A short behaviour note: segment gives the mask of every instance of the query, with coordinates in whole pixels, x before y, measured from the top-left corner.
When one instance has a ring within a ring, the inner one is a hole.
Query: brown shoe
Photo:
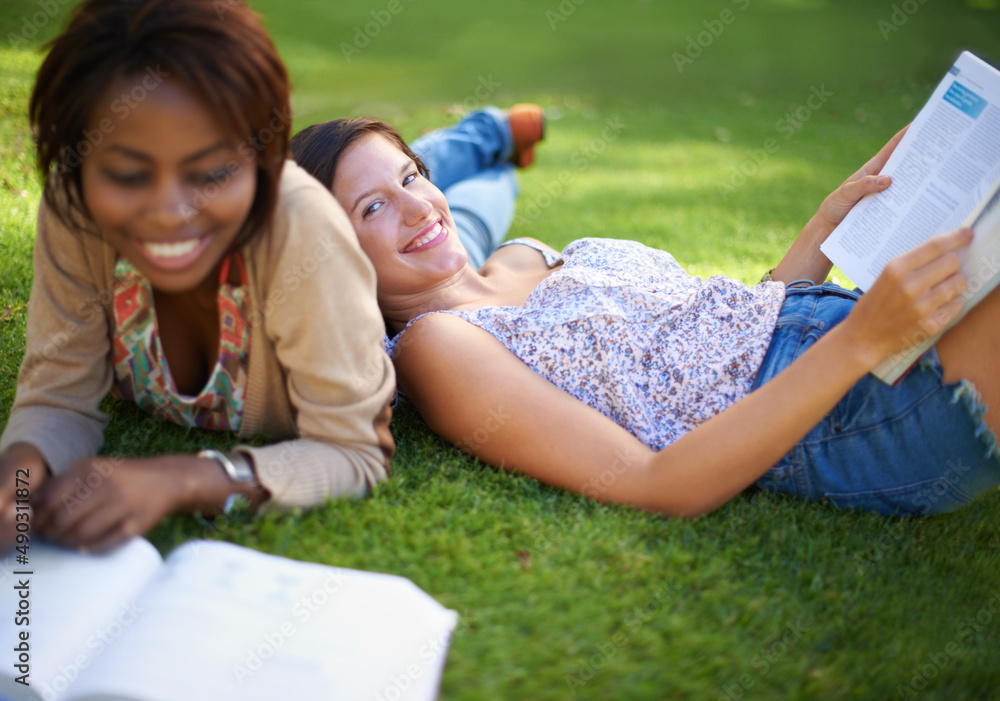
[[[514,146],[511,162],[520,168],[524,168],[532,164],[535,144],[544,138],[544,117],[542,108],[536,104],[526,103],[513,105],[507,112]]]

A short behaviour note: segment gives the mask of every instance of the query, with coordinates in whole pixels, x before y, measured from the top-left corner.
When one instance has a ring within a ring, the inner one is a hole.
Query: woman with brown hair
[[[970,229],[956,229],[892,260],[865,295],[823,282],[832,266],[818,247],[858,200],[892,185],[880,172],[903,132],[825,199],[777,267],[754,287],[719,275],[689,276],[668,253],[621,239],[585,238],[558,252],[531,238],[506,242],[480,266],[470,265],[446,200],[390,124],[341,119],[325,183],[344,208],[377,272],[379,304],[388,326],[400,386],[435,432],[481,460],[604,501],[619,502],[677,517],[708,513],[750,486],[882,513],[925,515],[953,510],[1000,485],[999,419],[985,407],[999,405],[1000,293],[996,291],[950,329],[899,384],[890,387],[868,373],[884,358],[906,347],[910,338],[950,322],[960,312],[965,284],[958,253],[972,241]]]
[[[504,240],[514,218],[518,189],[514,168],[527,168],[533,163],[535,146],[544,138],[544,116],[541,106],[521,102],[506,110],[487,106],[467,114],[456,124],[426,133],[407,145],[399,137],[399,145],[410,153],[421,172],[446,196],[456,227],[456,232],[474,267],[480,267]],[[372,131],[379,131],[383,123],[376,119],[362,117],[351,119],[337,119],[305,127],[291,138],[290,147],[294,161],[324,184],[330,184],[341,153],[358,137]]]
[[[66,31],[55,39],[39,71],[29,107],[45,194],[39,212],[25,354],[14,405],[0,443],[0,546],[26,538],[26,528],[69,546],[102,549],[149,529],[166,514],[181,511],[215,514],[245,499],[250,505],[311,506],[337,495],[360,495],[386,476],[394,447],[388,424],[395,377],[382,345],[384,328],[376,303],[374,274],[341,208],[324,188],[286,157],[291,121],[287,72],[257,16],[238,0],[90,0],[77,7]],[[242,437],[264,434],[281,442],[265,446],[138,459],[98,458],[106,419],[98,407],[109,391],[164,419],[186,426],[230,431]]]

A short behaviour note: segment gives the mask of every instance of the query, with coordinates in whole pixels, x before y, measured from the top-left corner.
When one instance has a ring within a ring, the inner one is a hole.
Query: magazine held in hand
[[[2,563],[3,609],[0,699],[38,701],[148,701],[320,699],[383,701],[434,700],[457,617],[404,577],[297,561],[218,541],[192,541],[179,546],[164,560],[149,542],[139,537],[108,553],[88,556],[41,543],[33,544],[29,566],[18,565],[12,554]]]
[[[963,52],[922,108],[881,172],[892,176],[892,186],[859,202],[821,247],[822,252],[862,290],[868,289],[890,259],[915,247],[938,234],[964,226],[974,229],[974,241],[962,254],[962,272],[969,282],[963,297],[962,316],[1000,283],[1000,90],[1000,71],[968,52]],[[908,348],[882,362],[872,373],[887,383],[894,384],[947,329],[932,329],[913,340]]]

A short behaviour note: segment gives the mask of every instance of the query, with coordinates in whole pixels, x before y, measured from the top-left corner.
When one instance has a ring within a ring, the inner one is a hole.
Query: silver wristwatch
[[[223,452],[212,449],[205,449],[197,452],[197,457],[210,459],[214,461],[225,471],[232,481],[238,484],[244,484],[251,485],[255,484],[255,473],[250,459],[246,454],[239,451]],[[223,514],[231,515],[239,503],[248,504],[247,496],[240,492],[234,492],[228,496],[223,507]]]

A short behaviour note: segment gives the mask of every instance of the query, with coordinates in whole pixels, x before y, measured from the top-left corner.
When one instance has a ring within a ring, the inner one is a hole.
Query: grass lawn
[[[404,575],[463,616],[448,657],[441,693],[445,699],[732,699],[892,698],[980,699],[1000,697],[1000,493],[982,499],[957,514],[916,521],[861,515],[761,493],[743,495],[707,517],[684,523],[598,503],[483,466],[436,438],[412,411],[403,408],[391,424],[400,448],[393,476],[364,501],[338,501],[308,513],[282,514],[207,530],[191,517],[170,518],[149,536],[163,552],[193,537],[219,538],[290,557]],[[521,174],[521,210],[512,235],[532,235],[559,247],[581,236],[625,237],[670,250],[693,274],[721,272],[751,283],[774,265],[821,200],[913,116],[962,47],[1000,66],[1000,4],[995,0],[732,0],[684,1],[510,0],[473,3],[456,0],[255,0],[287,61],[295,83],[296,129],[335,116],[370,114],[394,121],[409,139],[480,104],[531,101],[546,105],[552,118],[535,166]],[[0,426],[7,421],[23,346],[35,213],[40,193],[24,114],[41,39],[53,35],[63,18],[47,19],[36,0],[5,0],[0,31]],[[227,438],[165,424],[152,435],[141,432],[139,412],[108,400],[107,452],[143,455],[229,445]]]

